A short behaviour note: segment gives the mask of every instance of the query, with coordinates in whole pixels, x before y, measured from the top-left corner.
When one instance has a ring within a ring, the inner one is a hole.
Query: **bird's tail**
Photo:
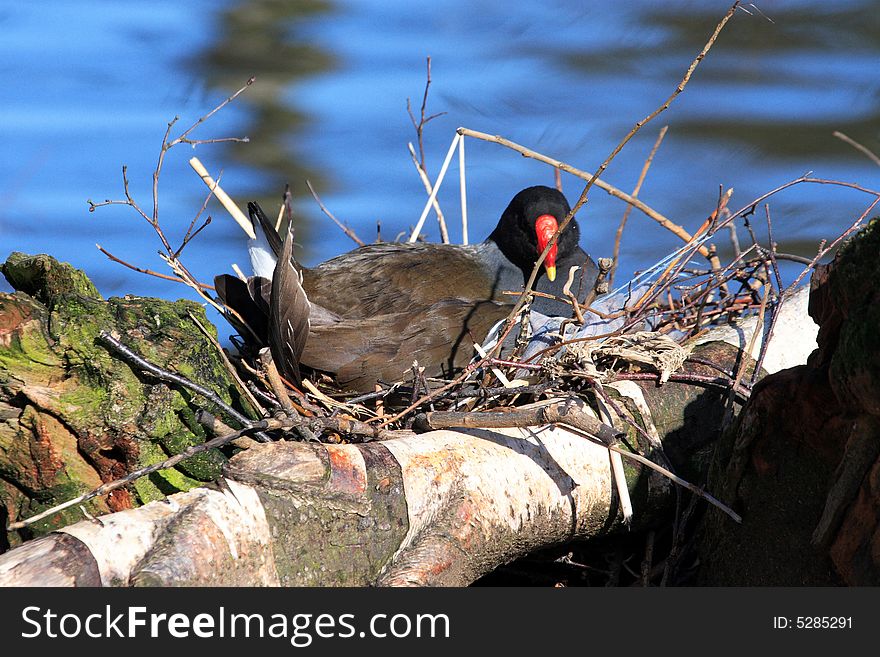
[[[274,224],[267,216],[258,203],[254,202],[248,202],[248,211],[253,227],[256,238],[249,241],[248,249],[254,275],[271,280],[279,256],[282,250],[282,240]]]

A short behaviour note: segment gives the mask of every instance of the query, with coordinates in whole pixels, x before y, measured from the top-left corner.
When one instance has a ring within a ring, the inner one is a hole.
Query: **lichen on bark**
[[[123,342],[148,361],[212,388],[226,403],[239,404],[235,386],[213,344],[204,337],[189,315],[195,316],[203,326],[211,327],[200,304],[185,300],[171,302],[152,298],[130,297],[104,299],[84,273],[49,256],[12,253],[0,270],[17,292],[0,294],[0,522],[16,521],[74,497],[139,467],[159,461],[206,438],[193,416],[197,402],[190,393],[169,387],[133,369],[108,352],[96,339],[102,329],[117,333]],[[85,504],[93,515],[125,509],[217,478],[227,458],[218,450],[184,461],[178,469],[161,471],[139,484]],[[82,511],[75,507],[36,524],[29,530],[7,538],[12,544],[81,519]]]

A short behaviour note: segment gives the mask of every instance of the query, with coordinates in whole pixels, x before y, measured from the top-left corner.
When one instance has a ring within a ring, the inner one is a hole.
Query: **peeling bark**
[[[158,462],[190,445],[202,443],[206,436],[194,419],[189,396],[134,372],[95,342],[101,329],[113,330],[153,362],[201,380],[231,403],[236,390],[214,347],[202,335],[189,317],[190,312],[207,325],[202,307],[191,302],[126,297],[104,300],[83,273],[47,256],[11,255],[0,269],[18,293],[0,293],[0,520],[5,524],[52,507],[144,465]],[[126,509],[209,482],[219,475],[226,458],[216,450],[138,481],[133,488],[119,490],[84,505],[93,516]],[[81,519],[78,508],[59,512],[24,531],[8,534],[7,541],[13,546]]]

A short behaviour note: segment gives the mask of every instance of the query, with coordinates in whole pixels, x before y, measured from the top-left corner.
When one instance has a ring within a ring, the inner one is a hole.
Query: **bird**
[[[363,246],[307,269],[292,259],[292,234],[283,240],[255,201],[247,205],[257,238],[248,245],[255,274],[246,282],[227,274],[215,277],[215,288],[221,302],[231,310],[230,320],[248,344],[259,347],[268,344],[281,373],[299,382],[301,365],[334,375],[339,387],[356,392],[372,392],[378,382],[399,381],[416,361],[428,377],[451,377],[473,358],[475,341],[481,341],[497,322],[507,317],[542,251],[571,209],[564,195],[555,188],[534,185],[515,194],[485,241],[470,245],[423,243],[378,243]],[[591,257],[580,246],[580,228],[573,218],[549,252],[533,290],[560,297],[572,266],[579,267],[570,290],[582,301],[592,292],[598,271]],[[531,309],[546,315],[571,315],[570,304],[536,295]]]

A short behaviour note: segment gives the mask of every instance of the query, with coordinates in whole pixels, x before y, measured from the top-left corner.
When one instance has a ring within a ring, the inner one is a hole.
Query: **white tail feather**
[[[249,240],[248,245],[249,254],[254,275],[263,277],[271,281],[277,260],[272,250],[264,232],[258,222],[254,222],[255,239]]]

